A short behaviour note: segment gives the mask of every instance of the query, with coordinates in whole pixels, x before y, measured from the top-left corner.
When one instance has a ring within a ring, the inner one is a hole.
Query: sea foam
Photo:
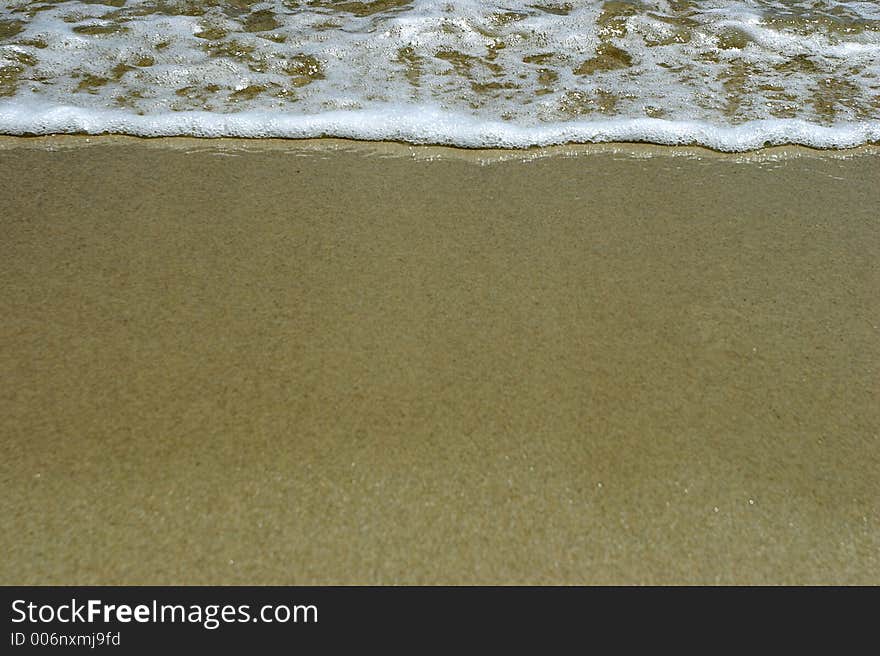
[[[124,134],[146,137],[189,135],[198,137],[293,138],[335,137],[366,140],[383,140],[477,148],[519,148],[569,143],[642,142],[670,145],[702,145],[719,151],[738,152],[774,145],[797,144],[820,148],[849,148],[868,143],[880,142],[880,121],[823,126],[796,119],[757,120],[734,126],[720,126],[701,121],[678,121],[644,118],[595,119],[536,126],[521,126],[507,122],[485,120],[440,109],[402,105],[387,105],[373,109],[334,111],[310,115],[251,110],[228,114],[193,111],[138,116],[122,110],[85,109],[72,106],[45,106],[21,101],[0,103],[0,125],[5,133],[15,135],[64,134]]]
[[[730,152],[788,143],[838,149],[880,140],[880,6],[867,2],[744,0],[683,0],[532,2],[525,0],[381,0],[374,2],[293,1],[196,3],[188,0],[36,3],[15,0],[0,11],[0,132],[8,134],[119,133],[143,136],[338,137],[477,147],[522,147],[573,142],[641,141],[663,144],[698,144]]]

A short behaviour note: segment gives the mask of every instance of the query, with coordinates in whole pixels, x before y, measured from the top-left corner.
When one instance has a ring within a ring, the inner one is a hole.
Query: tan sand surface
[[[865,150],[832,156],[781,148],[750,156],[716,156],[704,151],[627,146],[500,153],[335,142],[267,142],[59,138],[0,140],[0,584],[607,583],[880,583],[880,154]]]

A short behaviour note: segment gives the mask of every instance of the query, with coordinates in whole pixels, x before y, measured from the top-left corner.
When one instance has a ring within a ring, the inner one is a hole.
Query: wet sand
[[[880,154],[861,152],[838,158],[782,149],[750,157],[629,146],[498,154],[371,144],[57,138],[0,141],[0,447],[0,584],[723,583],[880,583]]]

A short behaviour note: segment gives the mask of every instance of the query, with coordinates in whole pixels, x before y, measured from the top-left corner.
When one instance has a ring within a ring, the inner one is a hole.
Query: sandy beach
[[[727,157],[696,149],[625,146],[499,152],[357,143],[67,137],[0,140],[0,553],[0,584],[380,584],[880,583],[880,154],[875,147],[831,155],[793,148]]]

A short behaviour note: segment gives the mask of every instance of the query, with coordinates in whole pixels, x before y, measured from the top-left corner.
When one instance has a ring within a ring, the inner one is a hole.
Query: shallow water
[[[744,150],[768,144],[796,143],[821,147],[847,147],[880,140],[880,5],[875,2],[839,2],[832,0],[652,0],[644,1],[455,0],[295,1],[86,0],[78,1],[7,2],[0,12],[0,132],[11,134],[65,132],[115,132],[145,135],[343,137],[487,147],[622,140],[704,145],[722,150]]]

